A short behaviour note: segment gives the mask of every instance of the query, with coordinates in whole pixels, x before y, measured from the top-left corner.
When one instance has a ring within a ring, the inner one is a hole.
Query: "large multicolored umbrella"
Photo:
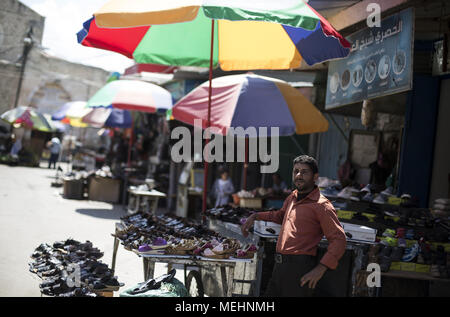
[[[7,122],[11,124],[22,124],[31,128],[37,130],[45,132],[54,132],[55,130],[48,121],[42,113],[41,113],[35,108],[23,106],[20,106],[13,109],[7,111],[0,116],[0,118]]]
[[[214,28],[219,31],[213,37],[213,67],[220,66],[224,70],[277,69],[299,68],[302,60],[311,65],[332,59],[346,57],[349,53],[350,45],[329,23],[307,4],[302,1],[230,1],[205,1],[201,10],[198,5],[199,1],[164,1],[160,3],[145,1],[135,1],[131,7],[129,1],[115,0],[109,2],[90,19],[83,24],[83,28],[78,34],[78,42],[83,45],[117,52],[134,59],[137,63],[150,63],[177,66],[192,66],[209,67],[210,61],[211,31],[211,19],[221,19],[213,22]],[[210,6],[213,2],[224,7]],[[195,2],[197,7],[190,7]],[[155,24],[177,23],[168,25]]]
[[[328,130],[328,122],[318,109],[305,97],[301,93],[286,82],[277,79],[255,75],[246,74],[220,77],[212,80],[211,122],[208,126],[208,97],[209,82],[203,83],[177,102],[172,109],[173,118],[193,126],[196,120],[201,119],[202,128],[215,127],[217,132],[223,135],[229,134],[230,128],[236,128],[241,127],[245,129],[254,127],[257,137],[260,132],[259,128],[267,128],[263,135],[272,136],[271,127],[278,127],[278,136],[324,132]],[[246,189],[247,177],[246,167],[245,166],[243,188]],[[247,160],[247,145],[246,147],[245,159]],[[236,136],[245,137],[240,135]]]
[[[170,92],[163,88],[154,84],[142,81],[134,80],[116,80],[108,83],[98,91],[88,100],[87,107],[95,109],[84,117],[81,121],[95,125],[103,124],[106,127],[110,127],[133,128],[133,121],[129,111],[137,111],[149,113],[154,113],[160,111],[165,112],[173,106],[172,97]],[[130,141],[128,157],[128,165],[130,165],[131,155],[132,135]]]
[[[160,110],[164,112],[171,108],[172,108],[172,97],[169,91],[161,87],[151,83],[137,80],[115,80],[105,85],[90,98],[87,103],[87,107],[95,108],[100,107],[109,107],[126,110],[132,110],[150,113],[154,113]]]
[[[117,109],[110,107],[99,107],[97,108],[90,108],[89,113],[84,116],[81,121],[85,124],[87,124],[93,127],[100,128],[104,127],[107,128],[132,128],[132,117],[130,112],[126,110],[121,109]]]
[[[83,127],[83,128],[89,125],[83,122],[82,123],[82,118],[93,110],[87,107],[87,101],[74,101],[66,103],[52,115],[52,120],[60,121],[65,124],[68,124],[74,127]]]
[[[210,126],[218,128],[221,134],[226,135],[230,128],[241,127],[245,129],[250,127],[261,128],[266,127],[270,136],[270,127],[279,127],[279,136],[324,132],[328,130],[328,121],[314,105],[295,88],[283,81],[278,79],[250,74],[218,77],[212,80],[211,122]],[[205,82],[193,90],[177,102],[172,109],[173,118],[194,126],[194,120],[201,119],[202,128],[206,128],[208,119],[208,95],[209,83]]]

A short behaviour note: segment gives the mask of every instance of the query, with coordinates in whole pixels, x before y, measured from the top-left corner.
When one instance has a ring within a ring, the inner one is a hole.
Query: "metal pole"
[[[14,107],[15,109],[18,105],[23,80],[26,63],[28,59],[28,55],[33,45],[33,42],[30,36],[32,32],[32,29],[30,29],[27,36],[24,40],[24,46],[23,50],[21,67],[20,72],[18,87],[17,87],[15,100]]]
[[[213,60],[214,38],[214,19],[212,19],[211,32],[211,46],[210,55],[209,78],[209,86],[208,107],[208,111],[207,128],[211,127],[210,126],[211,120],[211,108],[212,86],[212,82]],[[202,221],[205,222],[206,218],[204,214],[206,210],[207,187],[208,171],[208,163],[205,157],[204,160],[204,188],[203,192],[202,213]],[[206,146],[209,142],[210,134],[206,136]]]
[[[241,189],[246,190],[247,190],[247,178],[248,160],[248,151],[249,141],[247,136],[245,139],[245,151],[244,168],[244,173],[243,188]]]

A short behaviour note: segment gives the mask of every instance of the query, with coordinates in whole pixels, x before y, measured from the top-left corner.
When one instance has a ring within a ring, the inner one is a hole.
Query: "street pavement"
[[[39,277],[29,272],[30,254],[42,243],[50,243],[71,238],[81,242],[90,241],[105,254],[100,260],[111,267],[114,238],[110,234],[114,232],[115,225],[126,212],[121,205],[114,205],[108,203],[84,200],[71,200],[62,198],[62,188],[51,187],[51,183],[54,179],[56,172],[46,168],[46,163],[42,163],[40,168],[0,166],[0,297],[18,296],[31,297],[41,296],[39,289]],[[125,250],[120,244],[117,256],[115,275],[125,284],[115,295],[143,281],[142,260],[133,253]],[[167,272],[167,265],[160,263],[155,266],[155,277]],[[183,270],[177,268],[176,278],[184,282]]]

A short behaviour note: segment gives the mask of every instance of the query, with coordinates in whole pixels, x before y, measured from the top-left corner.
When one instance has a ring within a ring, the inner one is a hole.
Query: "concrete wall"
[[[16,0],[1,0],[0,5],[0,31],[3,35],[3,40],[0,36],[0,114],[13,107],[19,80],[23,45],[23,40],[32,25],[34,45],[28,57],[20,95],[18,105],[33,106],[42,112],[51,114],[58,110],[66,101],[88,100],[99,89],[104,85],[110,73],[102,69],[74,63],[46,54],[40,46],[43,34],[45,18],[41,16]],[[98,138],[95,128],[84,131],[75,129],[71,132],[79,137],[83,136],[87,139],[90,146],[95,146]]]
[[[43,35],[45,18],[20,2],[16,0],[1,0],[0,5],[0,59],[6,60],[12,62],[16,62],[19,57],[21,56],[23,47],[23,39],[26,35],[30,26],[33,28],[33,38],[37,44],[41,44]]]
[[[440,101],[438,113],[438,118],[436,134],[433,165],[429,204],[432,206],[434,200],[438,198],[450,198],[449,178],[450,174],[450,126],[447,121],[450,117],[450,109],[449,105],[450,101],[450,79],[446,79],[441,82]]]

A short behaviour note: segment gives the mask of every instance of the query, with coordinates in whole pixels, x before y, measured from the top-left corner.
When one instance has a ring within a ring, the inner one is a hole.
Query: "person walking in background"
[[[51,168],[52,163],[53,165],[56,170],[56,164],[58,160],[61,148],[60,140],[56,137],[55,137],[51,139],[51,140],[48,144],[50,151],[51,154],[49,160],[48,168]]]

